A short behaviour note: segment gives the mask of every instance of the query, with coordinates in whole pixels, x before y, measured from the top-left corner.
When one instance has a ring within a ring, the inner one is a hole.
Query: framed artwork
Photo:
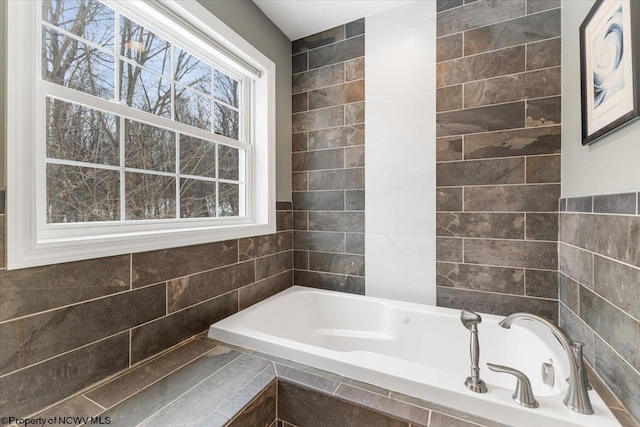
[[[640,117],[640,0],[597,0],[580,27],[580,50],[582,118],[582,145],[589,144],[630,123]]]

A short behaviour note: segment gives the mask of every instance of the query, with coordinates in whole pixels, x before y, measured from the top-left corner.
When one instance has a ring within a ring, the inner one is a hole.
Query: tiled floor
[[[308,366],[211,340],[202,335],[186,341],[180,345],[148,361],[59,404],[36,416],[46,420],[56,419],[49,424],[60,424],[63,419],[66,425],[108,423],[113,426],[226,426],[236,427],[257,426],[333,426],[472,427],[497,427],[503,424],[370,385]],[[612,402],[610,406],[625,427],[639,427],[597,382],[595,386],[603,397]]]

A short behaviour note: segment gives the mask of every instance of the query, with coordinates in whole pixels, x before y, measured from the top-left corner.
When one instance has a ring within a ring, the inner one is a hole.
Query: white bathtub
[[[488,385],[489,393],[479,394],[467,390],[463,383],[469,374],[469,332],[459,321],[460,311],[449,309],[294,286],[245,310],[212,325],[209,330],[209,337],[311,366],[412,396],[455,408],[493,420],[516,426],[581,426],[606,427],[620,425],[594,390],[590,392],[595,415],[581,415],[566,408],[562,402],[567,386],[568,366],[567,357],[558,342],[541,324],[519,320],[509,329],[500,328],[497,323],[504,317],[485,314],[479,328],[481,377]],[[511,398],[516,382],[512,376],[489,371],[484,364],[488,362],[510,366],[527,373],[540,406],[536,409],[527,409],[516,404]],[[555,368],[556,380],[553,388],[544,384],[541,377],[541,363],[552,361]]]

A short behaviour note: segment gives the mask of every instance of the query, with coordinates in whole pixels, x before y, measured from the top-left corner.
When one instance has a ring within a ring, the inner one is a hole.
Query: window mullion
[[[125,119],[123,116],[119,116],[119,125],[120,123],[119,131],[120,145],[119,143],[120,173],[120,221],[126,221],[126,193],[125,170],[125,146],[126,142],[125,127]]]

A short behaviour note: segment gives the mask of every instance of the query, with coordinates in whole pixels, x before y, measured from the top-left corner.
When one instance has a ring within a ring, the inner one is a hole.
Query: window
[[[120,2],[105,0],[44,0],[36,2],[10,2],[8,104],[17,107],[9,110],[8,149],[8,267],[15,268],[199,243],[274,232],[273,131],[273,97],[274,65],[195,2]]]

